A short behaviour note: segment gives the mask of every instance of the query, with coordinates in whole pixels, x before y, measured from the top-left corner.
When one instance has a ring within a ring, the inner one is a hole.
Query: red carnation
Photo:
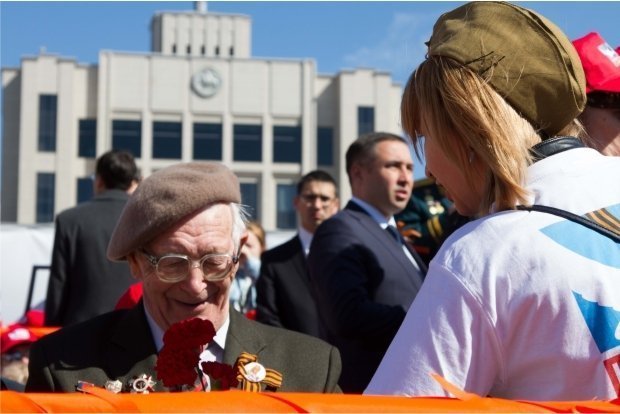
[[[164,348],[176,349],[181,348],[198,348],[212,341],[215,335],[215,329],[211,321],[198,318],[194,318],[176,323],[170,326],[163,336]]]
[[[196,369],[199,358],[199,354],[196,349],[184,348],[171,349],[164,346],[158,356],[156,367],[157,375],[158,379],[162,380],[165,387],[180,387],[184,385],[193,386],[197,378],[197,373]]]
[[[201,366],[204,373],[210,376],[211,380],[211,389],[228,390],[232,387],[236,387],[238,383],[236,372],[231,365],[216,362],[202,362]]]
[[[163,339],[164,345],[158,356],[156,367],[157,376],[163,383],[166,387],[173,388],[171,387],[193,386],[197,378],[197,370],[201,348],[211,342],[216,333],[212,321],[195,318],[173,324],[169,328],[164,334]]]

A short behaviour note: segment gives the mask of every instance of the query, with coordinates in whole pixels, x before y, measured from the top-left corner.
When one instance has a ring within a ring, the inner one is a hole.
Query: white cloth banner
[[[2,224],[0,226],[0,322],[4,326],[18,321],[24,314],[30,285],[33,266],[49,266],[51,262],[51,253],[53,245],[54,231],[54,224],[30,225]],[[31,307],[35,307],[43,301],[46,295],[49,271],[37,271],[34,287]]]

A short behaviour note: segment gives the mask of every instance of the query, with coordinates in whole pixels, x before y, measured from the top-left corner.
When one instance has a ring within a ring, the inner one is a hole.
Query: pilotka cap
[[[185,217],[213,203],[241,203],[239,180],[234,173],[224,165],[214,162],[191,162],[173,165],[157,171],[141,182],[126,204],[117,223],[108,246],[107,253],[108,259],[118,261],[126,260],[128,254],[150,242]]]
[[[586,102],[586,83],[583,69],[578,55],[570,41],[557,26],[536,12],[505,2],[484,2],[468,3],[442,15],[434,26],[432,36],[428,43],[428,56],[442,56],[451,58],[468,67],[489,81],[490,85],[518,112],[536,128],[543,130],[549,136],[554,136],[582,112]]]

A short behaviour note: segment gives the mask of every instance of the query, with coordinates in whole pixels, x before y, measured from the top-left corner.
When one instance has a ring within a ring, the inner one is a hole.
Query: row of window
[[[215,46],[214,52],[215,56],[220,56],[220,48],[219,46]],[[171,50],[172,54],[177,54],[177,45],[173,43]],[[203,44],[200,49],[201,55],[204,56],[206,55],[206,48]],[[186,45],[186,53],[187,55],[191,55],[191,45],[187,44],[189,45]],[[234,56],[234,47],[232,46],[230,47],[229,48],[229,56]]]
[[[154,121],[153,126],[152,159],[182,159],[182,134],[180,122],[170,122]],[[222,125],[213,123],[193,123],[193,150],[192,159],[197,160],[222,160]],[[234,125],[233,130],[233,161],[262,162],[262,125]],[[273,162],[290,163],[301,163],[301,126],[273,126]],[[142,125],[141,121],[113,120],[112,125],[112,148],[127,150],[140,159],[141,149]],[[79,132],[78,157],[94,158],[96,154],[96,120],[90,119],[79,120]],[[333,166],[333,128],[319,127],[317,133],[317,148],[318,164],[324,166]],[[40,135],[39,150],[53,151],[55,146],[45,145],[49,140],[41,141],[44,136]]]
[[[55,185],[55,173],[38,173],[37,178],[36,209],[36,222],[41,223],[50,222],[54,220]],[[296,229],[296,215],[293,205],[293,199],[296,193],[296,184],[278,184],[276,191],[276,207],[277,211],[276,226],[280,229]],[[258,183],[240,183],[242,200],[242,203],[248,206],[252,219],[260,219]],[[92,177],[77,178],[77,197],[76,201],[78,204],[91,199],[94,194]]]
[[[154,121],[153,128],[152,159],[181,159],[182,135],[180,122],[172,122]],[[194,160],[222,160],[222,125],[214,123],[193,123],[193,152],[192,156]],[[233,125],[233,161],[261,162],[263,158],[262,149],[262,125]],[[297,163],[301,162],[301,126],[273,126],[273,162]],[[56,150],[57,95],[39,95],[39,116],[38,147],[39,151],[52,152]],[[131,151],[136,157],[141,158],[142,121],[112,120],[112,148]],[[81,119],[78,127],[79,133],[78,156],[92,158],[96,157],[96,119]],[[333,129],[329,127],[319,127],[317,131],[317,163],[321,166],[333,166]],[[374,130],[374,107],[358,107],[358,136]]]
[[[180,122],[168,122],[154,121],[153,125],[152,138],[152,159],[182,159],[182,128]],[[193,123],[193,149],[192,160],[222,160],[222,125],[210,123]],[[233,161],[262,162],[263,158],[262,149],[262,125],[233,125]],[[286,163],[301,163],[301,127],[273,126],[273,151],[272,158],[273,162]],[[112,148],[130,151],[137,157],[141,158],[141,131],[142,125],[141,121],[135,121],[113,120],[112,125]],[[330,133],[320,141],[329,147],[322,147],[318,148],[319,153],[326,154],[321,161],[332,159],[331,155],[333,140]],[[88,136],[80,137],[80,141],[90,141],[94,147],[95,135]],[[78,154],[82,156],[91,156],[92,152],[88,154]]]

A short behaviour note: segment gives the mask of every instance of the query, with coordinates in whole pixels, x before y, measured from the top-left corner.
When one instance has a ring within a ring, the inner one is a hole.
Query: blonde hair
[[[416,153],[420,155],[422,133],[426,134],[437,143],[448,159],[452,161],[464,175],[472,190],[478,187],[476,181],[483,179],[483,195],[478,209],[479,215],[487,215],[492,207],[496,211],[514,209],[517,204],[527,204],[528,191],[524,188],[526,169],[533,161],[528,149],[542,140],[533,126],[516,112],[485,80],[468,68],[449,58],[434,55],[423,62],[408,80],[401,103],[402,124],[405,131],[412,139]],[[563,132],[574,130],[568,127]]]
[[[261,225],[258,222],[254,221],[249,221],[246,225],[248,231],[250,231],[255,234],[261,246],[261,251],[264,251],[266,248],[266,241],[265,232]]]

